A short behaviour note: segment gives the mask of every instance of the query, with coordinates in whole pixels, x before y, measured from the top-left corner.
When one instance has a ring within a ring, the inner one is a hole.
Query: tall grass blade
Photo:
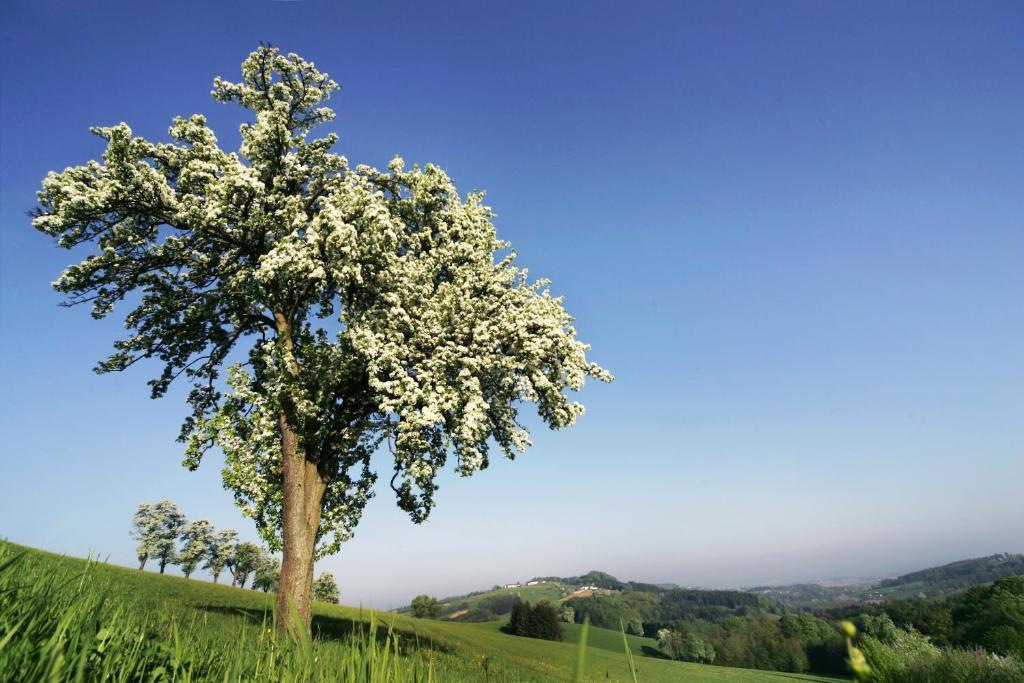
[[[620,631],[622,638],[627,665],[632,677],[633,683],[638,683],[636,669],[634,659],[626,635],[623,622],[620,618]]]
[[[587,640],[589,628],[589,616],[585,616],[580,633],[580,638],[578,646],[576,667],[573,679],[574,683],[582,683],[584,674],[586,653]]]

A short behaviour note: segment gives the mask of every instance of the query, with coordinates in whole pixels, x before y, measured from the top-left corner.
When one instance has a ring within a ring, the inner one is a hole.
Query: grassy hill
[[[1024,555],[1003,553],[985,557],[962,560],[913,572],[890,579],[869,581],[840,586],[816,584],[797,584],[781,586],[761,586],[747,590],[766,596],[790,607],[805,608],[822,608],[915,597],[933,597],[952,594],[978,584],[989,583],[1001,577],[1024,575]]]
[[[851,580],[842,584],[809,583],[752,587],[741,591],[761,596],[767,601],[763,607],[770,609],[773,604],[799,609],[823,609],[919,596],[930,597],[953,594],[974,585],[989,583],[1003,576],[1024,575],[1024,555],[1004,553],[980,558],[969,559],[920,570],[886,580]],[[542,577],[545,583],[493,590],[446,598],[442,602],[441,618],[465,621],[478,621],[507,614],[511,609],[509,598],[515,597],[533,603],[544,600],[558,606],[582,594],[574,592],[582,586],[597,585],[604,594],[625,590],[683,595],[687,593],[713,595],[716,591],[697,589],[682,589],[673,585],[653,585],[624,581],[604,572],[592,571],[582,576],[572,577]]]
[[[445,598],[440,601],[439,618],[471,622],[492,620],[509,614],[515,602],[519,600],[533,604],[546,601],[555,606],[566,604],[575,608],[577,621],[582,621],[584,614],[590,614],[591,621],[599,620],[592,598],[615,601],[616,596],[645,594],[657,596],[653,602],[667,605],[663,618],[648,614],[656,621],[673,622],[688,618],[708,618],[713,613],[715,617],[723,618],[741,607],[776,612],[780,606],[766,595],[753,599],[746,591],[733,590],[687,589],[672,585],[661,585],[624,581],[604,572],[592,571],[582,576],[570,577],[540,577],[534,585],[525,584]],[[604,626],[617,626],[621,618],[628,620],[628,616],[605,613]],[[411,607],[397,610],[401,613],[411,613]]]
[[[978,584],[988,583],[1005,576],[1024,575],[1024,555],[1003,553],[980,558],[963,560],[906,574],[893,579],[883,580],[868,592],[869,599],[885,599],[911,597],[916,595],[933,596],[956,592]]]
[[[592,590],[580,591],[584,587],[597,587],[597,592],[618,591],[628,588],[648,589],[656,591],[666,590],[662,587],[620,581],[612,575],[596,570],[581,576],[569,577],[546,576],[534,579],[524,584],[518,584],[513,587],[496,587],[490,590],[443,598],[440,602],[440,617],[454,620],[471,621],[485,621],[488,616],[492,618],[508,614],[516,599],[534,604],[543,600],[556,606],[574,597],[593,594]],[[411,613],[411,607],[404,607],[398,613]]]
[[[445,598],[440,601],[440,618],[462,621],[486,621],[510,613],[512,605],[516,599],[534,604],[545,599],[553,605],[559,605],[564,599],[571,597],[573,588],[560,583],[546,582],[540,584],[510,588],[501,588],[464,595]],[[397,610],[402,614],[411,614],[411,608],[407,607]]]
[[[571,681],[579,654],[580,625],[569,625],[566,642],[549,642],[511,636],[500,632],[501,621],[478,623],[428,620],[317,603],[314,614],[315,641],[297,645],[275,639],[269,628],[273,595],[64,557],[0,542],[0,681],[56,680],[240,681],[245,680],[312,681],[537,681]],[[635,659],[639,682],[748,683],[793,680],[823,681],[832,679],[673,662],[646,656],[655,643],[651,640],[629,635],[626,640]],[[632,681],[620,632],[590,629],[584,655],[584,681]]]

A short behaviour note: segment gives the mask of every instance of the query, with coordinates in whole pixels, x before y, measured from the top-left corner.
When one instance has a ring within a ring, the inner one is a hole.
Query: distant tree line
[[[737,667],[779,671],[843,674],[846,670],[844,644],[834,624],[811,614],[787,614],[780,617],[768,613],[755,616],[730,616],[714,623],[700,619],[679,621],[671,627],[659,629],[656,635],[660,650],[665,656],[678,660]]]
[[[552,606],[547,600],[543,600],[532,606],[527,602],[517,601],[511,611],[509,623],[501,629],[505,632],[514,635],[549,640],[560,641],[564,639],[564,635],[559,610]]]
[[[910,598],[938,596],[959,592],[971,586],[992,582],[1002,577],[1024,575],[1024,555],[1003,553],[985,557],[963,560],[936,567],[921,570],[873,583],[858,583],[840,586],[823,586],[816,584],[796,584],[784,586],[762,586],[748,589],[749,592],[763,594],[789,607],[822,611],[838,607]]]
[[[927,590],[931,586],[941,586],[946,592],[993,581],[1004,576],[1015,576],[1024,575],[1024,555],[1003,553],[981,558],[963,560],[902,575],[894,579],[883,580],[877,585],[883,589],[910,586]]]
[[[677,622],[699,620],[717,622],[729,617],[740,617],[782,613],[782,606],[762,596],[740,591],[718,590],[665,589],[649,584],[627,584],[627,590],[599,593],[567,599],[564,604],[574,608],[576,622],[581,624],[586,617],[592,625],[617,630],[623,623],[629,632],[655,637],[660,630],[673,627]],[[636,589],[644,585],[644,590]]]
[[[632,590],[657,592],[665,589],[659,585],[636,582],[622,581],[608,573],[601,571],[593,570],[580,576],[562,577],[553,576],[537,577],[538,580],[554,583],[565,584],[573,586],[594,586],[598,588],[617,591]]]
[[[754,614],[729,616],[715,621],[694,618],[684,619],[657,631],[659,648],[665,656],[680,660],[768,670],[845,674],[845,646],[835,626],[841,620],[852,620],[860,634],[858,644],[872,668],[875,683],[904,683],[908,681],[1024,681],[1024,576],[998,578],[994,583],[974,586],[959,594],[945,597],[903,599],[823,610],[817,613]]]
[[[280,559],[271,555],[265,548],[250,542],[238,542],[238,533],[232,529],[216,530],[210,522],[202,519],[189,522],[174,503],[167,499],[153,504],[144,503],[139,505],[132,520],[132,536],[138,543],[136,551],[140,570],[144,569],[149,560],[157,561],[161,575],[169,565],[178,565],[186,578],[190,578],[194,571],[200,567],[211,572],[215,584],[221,575],[226,568],[232,579],[232,586],[243,588],[252,576],[252,588],[268,592],[277,592],[280,576]],[[314,585],[315,600],[338,603],[338,588],[333,576],[326,572],[319,577]]]
[[[678,660],[737,667],[796,672],[846,673],[844,644],[832,622],[809,614],[787,614],[785,608],[764,596],[743,591],[666,588],[654,585],[629,583],[624,590],[567,599],[562,605],[573,609],[572,619],[579,624],[588,618],[592,625],[644,635],[657,639],[661,655]]]

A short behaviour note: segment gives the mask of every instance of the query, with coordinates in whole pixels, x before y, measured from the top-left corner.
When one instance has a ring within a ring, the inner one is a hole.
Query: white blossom
[[[243,62],[241,83],[216,78],[212,94],[218,101],[238,103],[251,111],[238,153],[223,152],[202,115],[174,119],[169,143],[156,144],[135,136],[126,124],[93,130],[108,143],[103,159],[46,176],[34,225],[66,247],[93,242],[97,251],[66,271],[54,285],[74,303],[91,303],[95,317],[103,317],[130,294],[137,305],[125,318],[129,334],[97,370],[122,371],[144,357],[162,360],[166,370],[149,384],[157,397],[180,375],[192,381],[192,413],[183,426],[187,466],[197,467],[205,450],[217,445],[225,452],[224,483],[273,549],[279,547],[283,516],[282,423],[298,435],[300,448],[326,484],[318,533],[320,555],[334,551],[352,535],[376,480],[369,458],[384,443],[393,452],[392,486],[400,506],[416,521],[424,520],[433,506],[437,475],[452,455],[460,475],[486,468],[494,446],[509,459],[531,446],[529,432],[516,419],[522,406],[533,403],[549,428],[568,428],[584,411],[570,396],[590,377],[609,382],[612,375],[587,359],[588,346],[577,339],[572,318],[544,280],[531,280],[497,232],[481,193],[460,194],[448,174],[433,164],[409,166],[398,156],[383,170],[357,165],[330,151],[338,136],[310,138],[312,128],[335,118],[323,102],[338,86],[308,60],[262,47]]]

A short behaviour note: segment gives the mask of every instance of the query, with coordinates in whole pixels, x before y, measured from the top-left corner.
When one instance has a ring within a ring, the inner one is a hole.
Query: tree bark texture
[[[279,633],[310,636],[311,632],[312,590],[315,550],[320,521],[322,501],[327,486],[319,472],[316,463],[308,460],[299,438],[287,414],[287,405],[278,417],[282,445],[283,519],[282,539],[283,551],[275,625]],[[286,348],[289,372],[298,376],[299,369],[295,359],[290,325],[285,316],[275,311],[278,336]]]

